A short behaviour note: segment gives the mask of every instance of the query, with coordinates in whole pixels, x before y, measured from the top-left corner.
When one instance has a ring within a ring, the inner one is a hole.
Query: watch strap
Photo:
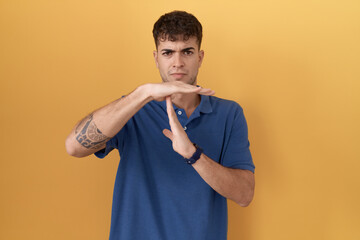
[[[195,153],[191,156],[193,157],[187,158],[189,159],[185,158],[185,162],[191,165],[195,163],[200,157],[203,152],[203,149],[198,146],[197,144],[193,143],[196,149]]]

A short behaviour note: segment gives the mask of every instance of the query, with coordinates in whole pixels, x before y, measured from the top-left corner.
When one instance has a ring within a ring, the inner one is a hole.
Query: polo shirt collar
[[[201,101],[198,107],[199,107],[199,111],[203,113],[211,113],[212,111],[212,106],[210,101],[210,97],[209,96],[201,95],[200,95],[201,97]]]
[[[209,96],[201,95],[201,99],[200,103],[194,112],[196,112],[197,109],[199,109],[198,111],[202,113],[211,113],[212,111],[212,107]],[[162,101],[157,102],[166,112],[166,100]],[[173,104],[174,109],[175,111],[179,108]]]

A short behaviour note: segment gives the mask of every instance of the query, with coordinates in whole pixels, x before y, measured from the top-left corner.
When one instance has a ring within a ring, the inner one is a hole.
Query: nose
[[[174,53],[174,57],[173,66],[175,68],[179,68],[184,66],[184,62],[182,57],[181,54],[182,53],[176,53],[175,55]]]

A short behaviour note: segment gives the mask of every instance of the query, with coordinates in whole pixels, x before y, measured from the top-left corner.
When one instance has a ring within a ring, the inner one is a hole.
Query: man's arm
[[[251,171],[247,170],[237,169],[228,168],[221,165],[202,153],[199,159],[192,165],[194,168],[208,185],[209,185],[217,192],[223,196],[232,200],[241,206],[245,207],[249,205],[253,198],[254,193],[255,181],[254,175]]]
[[[175,93],[195,93],[207,95],[213,94],[213,91],[209,89],[205,89],[180,82],[170,82],[166,83],[158,83],[141,85],[128,95],[113,102],[93,112],[80,121],[72,130],[68,136],[65,143],[66,149],[69,155],[77,157],[85,157],[106,147],[106,142],[116,135],[133,115],[137,112],[147,103],[152,100],[163,101],[165,97]]]
[[[244,207],[248,206],[252,200],[254,193],[255,182],[253,173],[247,170],[227,168],[221,165],[202,153],[199,159],[192,165],[194,168],[208,185],[221,195],[234,201],[241,206]],[[186,133],[183,129],[177,118],[171,103],[171,98],[167,96],[167,109],[171,131],[167,129],[163,130],[164,135],[170,139],[174,150],[185,158],[190,158],[196,150],[194,146],[189,139]]]

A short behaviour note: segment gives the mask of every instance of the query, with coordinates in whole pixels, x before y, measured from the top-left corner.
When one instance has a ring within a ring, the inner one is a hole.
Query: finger
[[[171,99],[171,96],[167,96],[166,99],[167,112],[169,119],[170,127],[171,125],[171,128],[174,123],[176,119],[178,122],[178,120],[175,113]]]
[[[175,114],[171,99],[171,96],[167,96],[166,99],[167,112],[169,117],[169,121],[171,116],[172,118],[174,114]]]
[[[184,84],[180,86],[177,86],[177,90],[176,91],[180,93],[196,93],[201,91],[203,89],[200,87],[195,86],[188,84]]]
[[[190,87],[192,88],[183,88],[180,90],[178,90],[178,92],[187,93],[196,93],[202,95],[208,95],[208,96],[216,94],[215,93],[215,91],[210,89],[207,89],[199,87],[194,87],[196,88]]]
[[[215,93],[216,92],[208,88],[202,88],[201,86],[197,86],[186,84],[188,88],[188,91],[196,93],[203,95],[214,95]]]
[[[202,88],[201,86],[193,85],[181,82],[174,82],[172,83],[168,83],[171,84],[174,88],[175,86],[173,94],[174,93],[197,93],[203,95],[214,95],[215,93],[216,92],[212,90],[207,88]]]
[[[215,93],[215,91],[210,89],[204,89],[202,88],[198,93],[202,95],[214,95]]]
[[[173,135],[171,131],[167,129],[164,129],[163,132],[164,135],[172,141],[173,141]]]
[[[186,83],[179,81],[175,81],[177,82],[172,82],[168,83],[169,85],[174,86],[185,89],[191,89],[193,90],[196,89],[201,87],[199,86],[187,83]]]
[[[168,96],[166,98],[167,111],[169,119],[169,123],[172,131],[175,135],[178,131],[178,129],[182,129],[182,127],[176,115],[172,104],[171,98],[172,97]]]

